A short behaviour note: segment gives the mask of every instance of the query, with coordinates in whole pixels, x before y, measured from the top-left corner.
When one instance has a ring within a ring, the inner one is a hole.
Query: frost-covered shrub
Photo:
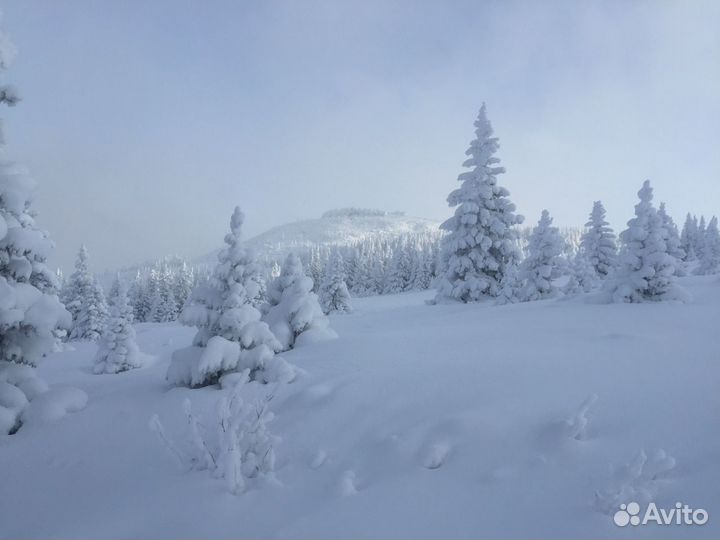
[[[217,416],[214,430],[205,430],[193,413],[190,400],[185,400],[184,409],[188,430],[187,440],[179,447],[168,438],[157,414],[151,418],[150,426],[162,442],[182,465],[188,468],[200,470],[210,470],[214,476],[224,478],[231,493],[238,495],[245,491],[250,483],[256,483],[263,479],[274,480],[275,454],[275,447],[280,439],[270,432],[268,425],[273,419],[273,413],[268,410],[268,405],[273,396],[267,396],[263,399],[254,401],[242,399],[241,393],[248,387],[244,384],[249,380],[245,371],[243,380],[238,381],[228,395],[220,399],[217,406]]]
[[[497,297],[500,293],[502,279],[508,268],[517,264],[521,256],[518,244],[518,233],[514,226],[523,222],[523,217],[515,214],[515,205],[509,200],[509,191],[497,184],[497,175],[504,173],[506,169],[496,165],[500,162],[494,155],[499,147],[498,141],[486,116],[486,109],[484,103],[475,124],[476,139],[472,141],[466,153],[469,157],[462,165],[472,169],[459,175],[461,186],[448,195],[448,202],[451,207],[457,207],[453,216],[440,226],[449,233],[442,238],[441,257],[441,274],[437,282],[437,302],[448,298],[465,302],[477,301],[486,296]]]
[[[312,279],[304,274],[302,264],[299,258],[293,254],[288,254],[280,274],[268,287],[269,304],[271,304],[264,319],[284,350],[293,348],[300,337],[307,339],[320,340],[335,337],[334,333],[329,328],[329,322],[320,306],[317,295],[312,292],[313,284]]]
[[[628,228],[621,233],[623,248],[620,257],[620,265],[612,280],[608,282],[607,288],[613,302],[633,302],[656,301],[677,299],[682,300],[688,296],[675,283],[676,267],[679,261],[668,253],[666,241],[668,234],[663,225],[662,219],[652,204],[653,192],[649,181],[645,181],[642,188],[638,193],[640,201],[635,207],[635,217],[628,221]]]
[[[198,328],[192,347],[175,351],[166,376],[170,382],[181,385],[202,386],[216,383],[222,375],[228,372],[249,369],[253,379],[266,382],[277,381],[291,381],[294,377],[294,368],[274,353],[283,349],[265,322],[261,321],[261,313],[255,306],[263,288],[260,278],[261,272],[252,254],[241,242],[241,232],[244,216],[239,208],[235,208],[230,225],[231,230],[225,237],[226,248],[218,253],[218,263],[210,280],[194,290],[180,317],[181,323]]]
[[[325,276],[320,288],[320,300],[324,313],[348,313],[352,311],[350,295],[347,286],[343,258],[337,251],[329,261],[325,271]]]
[[[110,316],[105,329],[100,340],[93,370],[96,374],[107,373],[117,373],[140,367],[141,363],[139,350],[136,341],[135,331],[132,325],[133,317],[132,307],[128,305],[126,286],[117,279],[116,284],[113,288],[116,292],[111,298]]]
[[[547,210],[543,210],[541,217],[529,240],[528,255],[520,266],[519,276],[523,283],[521,297],[522,301],[533,301],[553,297],[559,292],[552,281],[559,277],[564,264],[562,257],[564,250],[564,241],[557,228],[552,226],[552,219]]]

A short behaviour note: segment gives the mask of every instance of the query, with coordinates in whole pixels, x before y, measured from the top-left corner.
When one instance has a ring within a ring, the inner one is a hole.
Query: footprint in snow
[[[325,462],[327,457],[327,453],[323,450],[319,450],[315,455],[313,459],[310,464],[311,469],[315,470],[321,467]]]
[[[445,462],[450,450],[449,444],[444,443],[436,443],[431,446],[425,457],[423,464],[424,467],[432,470],[440,468]]]
[[[340,481],[339,487],[339,491],[340,495],[345,496],[351,496],[357,494],[358,490],[356,484],[356,473],[352,470],[346,470],[343,474]]]

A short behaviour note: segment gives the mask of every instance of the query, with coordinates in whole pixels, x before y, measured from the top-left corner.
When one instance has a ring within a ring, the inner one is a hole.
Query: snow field
[[[193,330],[172,323],[136,325],[140,350],[156,359],[139,369],[117,375],[92,375],[93,344],[81,344],[46,361],[38,371],[50,384],[80,387],[90,396],[86,409],[37,429],[29,427],[2,441],[1,488],[6,502],[0,512],[0,537],[198,537],[387,538],[554,537],[567,538],[630,537],[716,537],[719,530],[712,517],[720,499],[714,487],[720,479],[718,422],[718,349],[715,335],[720,298],[717,276],[681,278],[680,282],[697,299],[691,303],[611,305],[592,303],[592,295],[512,305],[423,305],[432,292],[357,299],[354,314],[330,317],[338,340],[299,347],[282,355],[302,371],[289,385],[246,384],[247,399],[275,393],[269,408],[276,416],[269,429],[283,440],[276,447],[275,482],[252,483],[239,497],[230,494],[225,483],[206,471],[190,471],[179,466],[147,426],[151,416],[157,414],[170,438],[182,443],[186,433],[182,403],[189,398],[202,426],[212,430],[218,399],[230,390],[174,388],[163,379],[172,350],[190,344]],[[595,500],[595,493],[617,489],[617,471],[634,460],[642,449],[651,458],[661,450],[674,459],[675,467],[652,484],[654,502],[670,508],[677,500],[710,510],[710,523],[700,528],[617,528]]]

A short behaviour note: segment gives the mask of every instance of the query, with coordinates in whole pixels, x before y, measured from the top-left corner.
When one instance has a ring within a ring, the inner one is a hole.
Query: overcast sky
[[[530,224],[547,207],[559,225],[582,225],[595,199],[604,200],[613,224],[620,228],[631,215],[641,181],[650,177],[657,196],[680,221],[687,212],[720,214],[720,2],[547,1],[541,2],[342,0],[313,1],[57,0],[4,0],[4,25],[19,53],[5,79],[18,87],[25,101],[2,112],[9,156],[24,163],[38,183],[39,222],[58,244],[53,262],[69,270],[80,243],[88,244],[96,271],[167,255],[195,256],[220,245],[235,204],[246,209],[248,236],[287,221],[315,217],[330,208],[356,206],[395,210],[440,220],[451,214],[444,199],[455,186],[478,108],[484,100],[501,144],[499,156],[509,172],[500,179]]]

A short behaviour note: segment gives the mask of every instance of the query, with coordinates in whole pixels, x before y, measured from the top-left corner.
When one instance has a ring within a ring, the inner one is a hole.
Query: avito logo
[[[704,525],[708,521],[709,515],[706,509],[692,509],[689,505],[677,502],[674,507],[668,510],[663,508],[658,508],[656,504],[651,501],[641,518],[641,506],[636,502],[631,502],[627,504],[621,504],[619,510],[614,514],[613,519],[616,525],[622,527],[629,525],[635,526],[653,523],[660,525]]]

